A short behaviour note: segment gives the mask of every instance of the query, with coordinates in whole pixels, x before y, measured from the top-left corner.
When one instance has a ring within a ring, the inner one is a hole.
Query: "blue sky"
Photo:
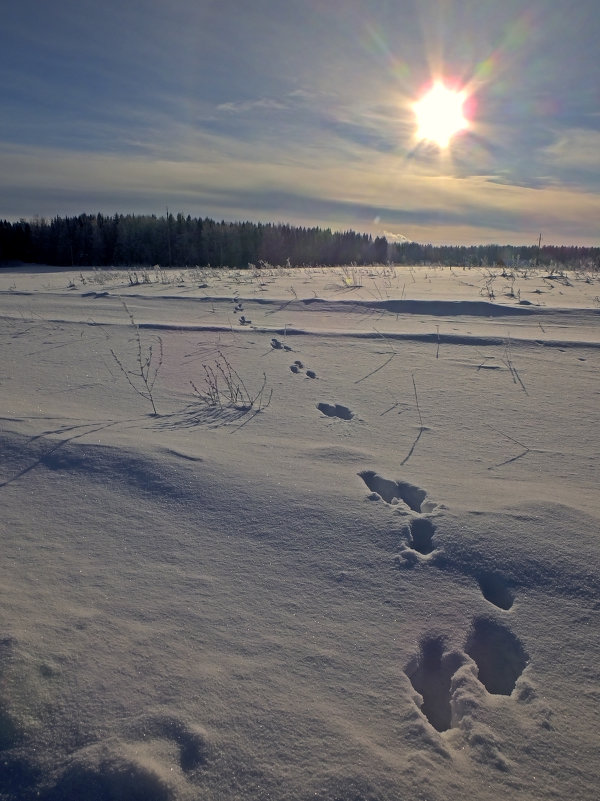
[[[600,10],[597,0],[287,0],[131,0],[21,1],[4,6],[0,34],[0,219],[99,212],[176,213],[230,220],[278,221],[360,231],[432,243],[536,243],[540,232],[547,243],[600,245]],[[470,127],[443,150],[417,140],[413,105],[427,83],[440,77],[467,90]]]

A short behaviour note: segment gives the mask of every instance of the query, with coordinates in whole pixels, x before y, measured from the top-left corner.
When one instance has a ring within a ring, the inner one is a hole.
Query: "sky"
[[[540,233],[545,244],[600,245],[600,10],[597,0],[186,0],[57,0],[4,3],[0,33],[0,220],[89,213],[174,213],[234,221],[279,222],[385,235],[390,240],[442,244],[536,244]],[[418,138],[414,105],[435,80],[465,92],[466,127],[444,148]]]

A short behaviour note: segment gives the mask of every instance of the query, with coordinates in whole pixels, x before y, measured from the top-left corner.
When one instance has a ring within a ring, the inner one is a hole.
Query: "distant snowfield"
[[[600,774],[600,276],[587,273],[374,266],[324,269],[79,271],[29,267],[0,269],[0,499],[0,799],[135,801],[249,800],[396,801],[403,799],[597,799]],[[236,404],[209,405],[205,367],[226,393],[240,389]]]

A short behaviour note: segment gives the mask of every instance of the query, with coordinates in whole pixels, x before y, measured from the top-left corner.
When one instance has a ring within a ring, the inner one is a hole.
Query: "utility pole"
[[[166,206],[167,226],[168,251],[169,264],[169,268],[173,267],[172,266],[172,256],[171,247],[170,224],[170,220],[168,206]]]

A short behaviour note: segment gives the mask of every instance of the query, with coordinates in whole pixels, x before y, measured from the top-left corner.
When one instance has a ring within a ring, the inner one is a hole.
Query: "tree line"
[[[437,264],[463,266],[553,264],[600,269],[600,248],[565,246],[512,246],[490,245],[468,246],[437,246],[412,242],[389,242],[386,238],[352,231],[335,232],[330,229],[298,227],[287,224],[218,221],[168,213],[164,216],[120,214],[110,216],[87,214],[72,217],[38,218],[16,222],[0,221],[0,262],[26,262],[69,267],[159,265],[166,267],[200,266],[245,268],[263,263],[296,266],[388,263],[405,264]]]

